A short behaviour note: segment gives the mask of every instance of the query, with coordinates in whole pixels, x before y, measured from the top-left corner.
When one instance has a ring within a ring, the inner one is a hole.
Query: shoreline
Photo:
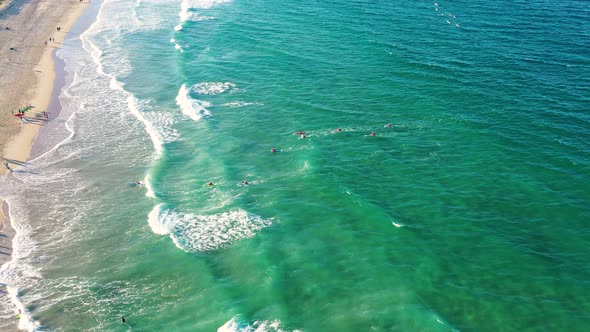
[[[30,31],[21,28],[32,17],[47,15],[47,19],[32,39],[36,40],[41,46],[22,46],[24,55],[11,56],[12,48],[7,51],[4,47],[0,56],[6,55],[8,65],[37,58],[39,60],[1,74],[0,79],[9,81],[11,77],[21,84],[0,95],[0,120],[7,123],[6,129],[2,131],[5,136],[0,136],[0,148],[2,152],[2,161],[8,162],[12,168],[17,168],[28,159],[38,131],[43,122],[43,113],[50,104],[54,88],[55,72],[54,54],[61,46],[71,28],[82,15],[84,9],[88,7],[88,2],[83,2],[71,0],[62,15],[56,19],[48,14],[46,6],[57,5],[59,1],[42,6],[36,1],[26,1],[10,0],[0,4],[0,24],[4,34],[0,40],[14,45],[15,52],[20,52],[20,44],[24,40],[28,41]],[[12,116],[13,112],[23,106],[31,104],[35,107],[29,111],[27,123]],[[4,226],[6,215],[0,208],[0,229]],[[0,177],[8,171],[5,167],[0,167]],[[48,42],[46,36],[51,36],[56,41]],[[5,203],[0,199],[0,207]],[[43,49],[39,55],[39,47]],[[53,31],[60,27],[60,31]]]
[[[51,35],[56,42],[48,42],[44,46],[39,61],[24,68],[16,74],[34,74],[27,81],[33,81],[31,85],[23,87],[20,91],[15,91],[11,94],[1,96],[0,101],[7,99],[12,99],[5,108],[15,107],[13,98],[19,99],[16,103],[22,105],[29,104],[35,107],[28,112],[26,117],[28,122],[23,122],[13,119],[7,121],[12,128],[8,129],[9,138],[1,137],[6,141],[0,141],[0,148],[2,148],[2,160],[8,162],[11,168],[17,168],[29,159],[30,153],[38,131],[43,123],[43,113],[50,105],[54,89],[62,87],[54,86],[55,76],[55,53],[61,46],[71,28],[82,15],[84,10],[88,7],[88,3],[71,0],[64,14],[57,19],[51,20],[46,26],[52,23],[51,30],[61,27],[60,31],[51,32],[41,31],[36,34]],[[18,27],[13,25],[20,23],[16,16],[23,15],[33,15],[30,13],[42,10],[36,1],[30,1],[18,4],[23,1],[11,0],[0,4],[0,22],[11,30],[4,30],[10,32],[14,30],[20,32]],[[0,229],[5,228],[5,223],[9,215],[0,208]],[[39,49],[35,47],[29,47],[25,52],[34,58]],[[0,177],[8,171],[5,167],[0,167]],[[10,131],[14,131],[16,127],[21,127],[16,134],[10,136]],[[20,5],[20,8],[15,8],[16,12],[10,12],[12,5]],[[0,207],[7,204],[0,198]],[[11,114],[2,114],[5,119],[13,115]],[[11,39],[18,39],[18,35]],[[30,95],[29,102],[25,102]],[[4,261],[0,257],[0,264]],[[6,109],[0,110],[7,113]],[[9,111],[14,112],[14,108]]]
[[[83,4],[72,8],[72,10],[57,21],[58,25],[63,30],[55,33],[55,42],[49,42],[43,51],[40,62],[30,68],[36,71],[36,83],[33,89],[33,96],[30,100],[30,104],[34,106],[31,112],[34,118],[42,118],[45,110],[49,107],[53,93],[55,88],[54,83],[56,76],[55,62],[54,57],[55,53],[61,46],[71,28],[81,16],[88,3],[84,2]],[[34,140],[40,127],[38,123],[24,123],[18,133],[10,138],[5,144],[3,154],[4,158],[16,160],[22,162],[28,160]],[[28,119],[33,118],[28,115]]]
[[[61,90],[65,82],[60,81],[61,86],[56,84],[56,53],[61,47],[75,24],[83,15],[85,9],[89,7],[88,1],[71,0],[67,2],[56,0],[42,2],[35,0],[11,0],[0,3],[0,26],[1,30],[0,42],[6,42],[4,50],[0,50],[0,56],[6,56],[0,65],[11,68],[0,73],[0,80],[16,80],[18,83],[7,91],[0,92],[0,120],[2,124],[0,131],[0,147],[2,163],[8,162],[11,168],[16,169],[26,166],[26,161],[30,159],[32,150],[40,129],[50,120],[58,116],[60,110],[53,107],[51,116],[43,112],[49,111],[57,96],[56,91]],[[0,267],[12,261],[13,243],[16,232],[9,218],[9,204],[0,197]],[[25,104],[34,106],[26,113],[24,122],[12,115]],[[5,167],[1,164],[0,176],[9,176]],[[18,44],[23,40],[35,46]],[[37,25],[26,24],[34,18]],[[52,36],[52,41],[47,40]]]

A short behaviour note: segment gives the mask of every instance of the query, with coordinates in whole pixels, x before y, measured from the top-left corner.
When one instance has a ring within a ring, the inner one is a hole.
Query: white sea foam
[[[207,109],[211,104],[207,102],[191,98],[189,94],[189,90],[184,83],[179,90],[176,100],[177,105],[179,106],[183,114],[189,117],[194,121],[198,121],[204,116],[210,116],[211,114]]]
[[[180,21],[181,22],[183,22],[189,19],[190,15],[189,10],[189,0],[182,0],[180,5],[181,7],[181,9],[179,13]]]
[[[137,10],[140,5],[141,5],[141,1],[139,0],[137,0],[136,3],[135,7],[133,9],[132,15],[133,19],[136,24],[141,25],[142,23],[142,22],[139,18],[137,14]]]
[[[222,326],[218,328],[217,332],[287,332],[281,327],[281,323],[279,320],[267,321],[256,321],[250,324],[240,321],[239,315],[234,317]],[[302,332],[299,330],[295,330],[292,332]]]
[[[146,189],[146,193],[145,196],[152,198],[156,198],[155,193],[152,186],[151,181],[151,176],[149,175],[147,175],[144,180],[145,185]]]
[[[104,4],[100,10],[96,21],[89,29],[80,36],[83,46],[91,55],[93,60],[97,66],[97,73],[106,76],[110,78],[110,85],[111,89],[119,91],[123,93],[127,96],[127,105],[132,114],[142,123],[152,142],[158,157],[161,156],[163,148],[162,138],[151,122],[146,119],[139,111],[138,106],[138,102],[134,95],[124,89],[123,85],[118,81],[114,75],[105,73],[101,60],[102,52],[99,47],[90,40],[90,35],[96,32],[96,27],[105,19],[103,15]]]
[[[70,84],[68,88],[63,90],[63,95],[70,98],[72,97],[71,90],[77,88],[81,80],[80,76],[77,71],[74,71],[73,79],[71,84]]]
[[[231,102],[223,104],[221,105],[223,106],[235,108],[237,108],[255,105],[260,106],[264,104],[257,102],[249,102],[237,101],[235,102]]]
[[[69,117],[66,121],[65,123],[65,127],[69,132],[70,134],[63,140],[54,146],[53,148],[37,157],[29,161],[29,163],[33,163],[43,158],[59,149],[60,147],[69,142],[70,142],[74,135],[75,134],[74,125],[73,123],[76,115],[75,111]],[[80,104],[80,109],[84,109],[84,104]]]
[[[190,7],[194,8],[205,9],[209,9],[222,4],[230,2],[232,0],[190,0],[186,2],[189,2]]]
[[[18,328],[22,330],[31,331],[35,331],[41,327],[40,322],[34,320],[31,315],[29,311],[27,311],[24,305],[20,300],[18,294],[18,290],[16,287],[6,286],[8,295],[12,302],[16,305],[17,309],[14,315],[18,315],[19,319]]]
[[[400,224],[395,222],[392,222],[392,225],[398,228],[403,227],[405,226],[402,224]]]
[[[63,180],[79,170],[50,166],[57,161],[72,158],[78,159],[89,150],[90,146],[76,146],[74,137],[77,125],[84,126],[84,113],[99,110],[93,118],[95,124],[106,118],[111,119],[115,116],[132,119],[131,113],[138,121],[125,121],[136,129],[143,125],[158,155],[162,152],[164,141],[174,139],[175,133],[172,129],[165,133],[161,127],[167,127],[173,120],[173,116],[164,114],[169,112],[143,112],[144,103],[128,92],[115,77],[132,69],[129,59],[114,59],[119,52],[102,52],[101,45],[118,45],[115,41],[120,35],[120,28],[134,30],[137,23],[130,19],[126,21],[114,19],[105,7],[121,4],[106,0],[101,6],[96,22],[80,36],[84,49],[68,50],[66,65],[67,77],[71,82],[60,97],[63,108],[58,121],[65,120],[66,136],[49,151],[31,161],[29,165],[0,180],[0,193],[9,205],[10,218],[16,234],[13,240],[12,260],[0,267],[0,283],[8,288],[5,303],[12,303],[13,307],[2,305],[2,315],[13,310],[15,314],[10,317],[12,322],[20,309],[19,328],[31,331],[38,330],[40,326],[26,309],[38,299],[37,283],[44,282],[42,273],[37,268],[39,261],[50,260],[39,251],[42,246],[57,244],[63,241],[84,239],[84,234],[71,232],[70,225],[80,219],[89,208],[82,205],[73,212],[71,206],[78,205],[77,195],[89,189],[79,177],[62,184]],[[39,189],[40,196],[55,189],[60,195],[48,196],[44,199],[40,197],[22,197],[22,188]],[[25,211],[43,211],[35,208],[37,203],[47,209],[40,226],[35,223]],[[130,3],[120,15],[131,16],[134,3]],[[86,74],[79,74],[78,70],[71,71],[69,67],[83,67],[87,68]],[[39,249],[34,242],[37,234],[44,234],[39,240]],[[152,188],[148,186],[146,195],[155,195]],[[71,212],[67,215],[61,215],[61,210]],[[70,201],[59,198],[77,197]],[[19,193],[10,194],[16,187]],[[89,86],[88,82],[98,82]],[[91,131],[84,134],[97,134]],[[27,291],[20,295],[19,290]],[[113,146],[112,151],[119,147]]]
[[[191,91],[198,94],[205,95],[217,95],[236,88],[236,84],[229,82],[202,82],[196,84],[191,87]]]
[[[179,20],[179,24],[175,26],[174,30],[179,31],[183,29],[183,23],[189,20],[198,21],[202,21],[214,19],[214,17],[203,15],[199,15],[192,12],[191,13],[191,9],[201,9],[206,10],[222,4],[230,2],[230,0],[182,0],[180,5]]]
[[[160,216],[162,212],[162,209],[163,203],[156,205],[149,214],[148,217],[148,223],[153,232],[157,234],[163,235],[168,233],[168,231],[164,224],[161,223],[161,219]],[[161,218],[164,219],[166,218]]]
[[[175,48],[176,49],[182,52],[184,52],[184,51],[180,45],[176,42],[175,38],[171,38],[170,41],[170,43],[173,43]]]
[[[150,121],[158,131],[163,140],[164,143],[168,143],[172,142],[177,141],[180,136],[179,132],[172,126],[177,120],[177,116],[169,110],[164,110],[160,112],[153,112],[147,114]]]
[[[182,30],[182,24],[189,19],[190,15],[189,10],[189,0],[182,0],[181,4],[180,5],[181,8],[179,14],[179,20],[180,18],[179,24],[175,26],[174,31],[178,31]]]
[[[211,20],[215,19],[215,18],[211,16],[208,16],[196,14],[192,16],[191,21],[204,21]]]
[[[254,236],[260,230],[273,224],[273,219],[266,219],[239,209],[212,215],[200,215],[180,212],[164,209],[162,204],[158,204],[150,213],[148,217],[148,221],[151,228],[156,234],[169,234],[176,246],[182,250],[188,252],[194,252],[214,250],[228,246],[241,239],[250,238]]]
[[[41,324],[33,319],[20,298],[18,287],[22,284],[28,284],[33,280],[39,280],[41,276],[35,268],[20,261],[29,256],[34,249],[36,245],[30,238],[30,234],[31,230],[29,225],[19,222],[20,218],[18,208],[11,204],[11,199],[7,197],[6,202],[9,206],[9,215],[15,234],[12,243],[13,250],[10,261],[2,265],[0,269],[0,285],[5,286],[8,293],[8,297],[14,306],[14,312],[15,316],[21,314],[18,325],[19,329],[30,331],[35,331]]]

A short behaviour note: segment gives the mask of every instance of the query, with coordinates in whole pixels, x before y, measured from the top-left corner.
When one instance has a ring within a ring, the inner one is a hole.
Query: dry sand
[[[32,144],[39,128],[45,121],[43,114],[50,102],[55,76],[53,53],[63,42],[66,35],[87,6],[87,1],[71,0],[0,0],[0,83],[2,87],[0,91],[0,152],[2,158],[10,163],[11,167],[18,168],[17,164],[28,159]],[[9,247],[3,239],[9,239],[11,231],[9,225],[4,225],[3,203],[0,199],[0,246]],[[22,121],[13,115],[18,109],[33,104],[32,110],[26,113],[27,122]],[[5,166],[0,165],[0,175],[6,172]],[[50,37],[55,38],[55,42],[49,42]],[[56,31],[57,27],[61,27],[61,31]]]

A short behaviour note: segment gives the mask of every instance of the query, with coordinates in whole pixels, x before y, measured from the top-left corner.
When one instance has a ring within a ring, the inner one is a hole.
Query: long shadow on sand
[[[29,163],[13,159],[7,158],[1,158],[3,159],[7,162],[13,164],[21,166],[26,166],[30,165]]]

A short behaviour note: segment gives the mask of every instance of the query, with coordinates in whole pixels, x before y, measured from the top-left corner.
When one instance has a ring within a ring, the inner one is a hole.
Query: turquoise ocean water
[[[63,109],[39,135],[33,159],[17,172],[0,178],[0,195],[7,200],[16,235],[13,260],[0,269],[0,282],[9,286],[0,303],[1,330],[44,331],[589,331],[590,319],[590,10],[585,1],[417,1],[95,0],[57,56],[65,63],[65,84],[58,98]]]

